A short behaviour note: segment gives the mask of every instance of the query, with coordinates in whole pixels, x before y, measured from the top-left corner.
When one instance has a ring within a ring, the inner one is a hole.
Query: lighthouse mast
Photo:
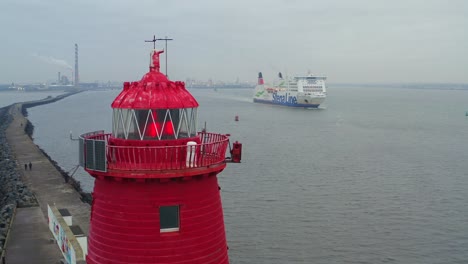
[[[197,132],[198,103],[185,87],[185,83],[178,81],[170,81],[160,70],[159,55],[164,52],[154,49],[151,53],[150,71],[144,75],[140,81],[124,83],[123,89],[111,105],[113,112],[113,128],[111,134],[100,131],[87,133],[80,136],[80,163],[91,176],[95,178],[88,244],[87,263],[163,263],[167,264],[184,263],[229,263],[220,192],[217,176],[226,166],[226,152],[229,146],[228,135],[215,133]],[[231,151],[232,157],[229,161],[240,162],[241,144],[236,142]]]
[[[152,40],[145,40],[145,42],[153,42],[153,49],[155,49],[156,45],[156,41],[159,40],[164,40],[165,42],[165,74],[167,78],[168,76],[167,71],[168,73],[167,62],[167,58],[168,52],[167,45],[167,41],[170,41],[174,39],[167,38],[167,36],[164,38],[156,38],[156,36],[154,35]]]

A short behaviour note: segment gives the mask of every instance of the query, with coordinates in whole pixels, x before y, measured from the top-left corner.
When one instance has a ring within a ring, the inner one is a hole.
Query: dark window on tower
[[[163,232],[172,232],[179,231],[179,206],[177,205],[175,206],[161,206],[159,211],[160,215],[160,231]]]

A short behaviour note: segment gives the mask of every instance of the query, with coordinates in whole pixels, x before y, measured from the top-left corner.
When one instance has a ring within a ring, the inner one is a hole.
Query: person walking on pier
[[[25,170],[27,170],[27,164],[24,164]]]
[[[29,162],[29,170],[32,170],[32,164],[33,163]]]

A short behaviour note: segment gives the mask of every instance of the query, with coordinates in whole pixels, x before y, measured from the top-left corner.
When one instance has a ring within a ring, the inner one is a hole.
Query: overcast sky
[[[0,0],[0,83],[55,80],[58,71],[70,75],[71,71],[67,65],[74,66],[74,43],[79,45],[80,80],[87,82],[98,80],[132,81],[139,80],[148,69],[149,55],[152,45],[144,42],[155,34],[159,37],[167,36],[175,40],[168,43],[169,77],[174,80],[184,80],[188,78],[234,81],[238,77],[242,80],[255,80],[258,71],[264,72],[265,79],[274,78],[278,71],[291,74],[317,73],[328,76],[330,82],[340,83],[357,82],[435,82],[468,83],[468,1],[464,0],[222,0],[141,0],[135,1],[111,0]],[[164,42],[158,42],[157,48],[164,49]]]

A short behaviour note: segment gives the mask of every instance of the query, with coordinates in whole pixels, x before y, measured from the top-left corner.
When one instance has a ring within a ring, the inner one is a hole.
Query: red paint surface
[[[169,80],[166,76],[159,71],[159,66],[152,66],[149,72],[138,82],[124,83],[124,88],[120,94],[115,99],[111,105],[114,108],[137,109],[166,109],[189,108],[198,107],[198,103],[192,95],[187,91],[183,82],[178,81],[174,82]],[[159,65],[159,53],[157,56],[153,56],[153,65]],[[155,61],[155,57],[158,57],[157,61]]]
[[[200,263],[228,263],[227,246],[226,242],[220,193],[216,176],[205,176],[188,180],[171,181],[164,183],[157,181],[150,182],[118,181],[103,179],[96,179],[94,188],[90,232],[88,243],[88,252],[87,263]],[[179,232],[160,233],[159,218],[159,207],[165,205],[180,205],[180,228]]]
[[[263,85],[264,83],[263,76],[262,78],[262,74],[260,71],[258,78],[258,85]]]

